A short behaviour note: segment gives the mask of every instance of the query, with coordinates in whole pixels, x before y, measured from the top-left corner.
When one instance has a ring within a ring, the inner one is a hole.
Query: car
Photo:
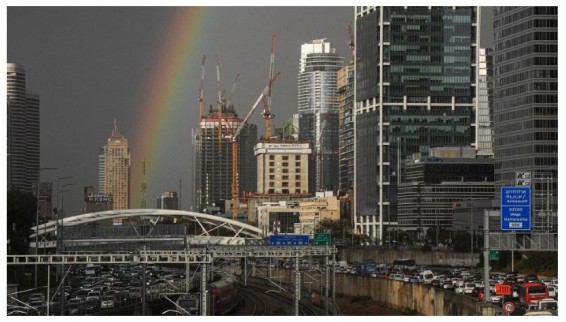
[[[92,297],[87,297],[85,301],[86,311],[86,313],[94,313],[99,311],[101,307],[101,305],[100,300],[96,297],[90,296]]]
[[[97,291],[93,291],[95,290],[91,291],[87,294],[87,297],[91,297],[94,296],[99,298],[100,300],[101,296],[101,293]]]
[[[69,315],[84,315],[86,311],[86,308],[84,300],[80,298],[73,298],[68,301],[69,310],[68,308]]]
[[[454,287],[453,282],[449,280],[445,280],[442,285],[442,288],[445,289],[453,289]]]
[[[476,287],[476,284],[474,283],[465,283],[464,286],[464,294],[472,294],[474,291]]]
[[[115,296],[103,296],[101,302],[101,308],[103,309],[107,309],[116,307],[116,301],[114,297]]]
[[[536,282],[538,281],[538,277],[534,274],[529,274],[524,277],[525,282]]]
[[[556,298],[557,294],[556,288],[553,286],[549,286],[551,285],[547,286],[548,292],[549,297],[554,298]]]
[[[491,295],[489,301],[492,303],[497,304],[501,304],[502,298],[503,297],[498,295],[492,294]]]

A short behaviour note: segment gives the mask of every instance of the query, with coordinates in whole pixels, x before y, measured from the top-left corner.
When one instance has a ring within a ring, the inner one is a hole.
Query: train
[[[200,293],[198,294],[183,294],[177,299],[176,304],[176,305],[184,310],[179,313],[186,316],[187,314],[186,312],[191,315],[198,315],[200,311]]]
[[[211,315],[218,316],[227,314],[237,307],[240,302],[240,298],[238,294],[238,289],[237,280],[233,277],[223,277],[222,279],[209,284],[208,289],[210,297],[209,307]]]

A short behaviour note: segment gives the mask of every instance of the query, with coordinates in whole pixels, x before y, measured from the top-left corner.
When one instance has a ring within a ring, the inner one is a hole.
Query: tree
[[[29,247],[29,236],[31,232],[31,227],[35,225],[37,206],[37,201],[34,195],[29,192],[23,192],[13,188],[8,191],[7,201],[8,233],[7,235],[10,242],[8,250],[8,254],[27,254]]]

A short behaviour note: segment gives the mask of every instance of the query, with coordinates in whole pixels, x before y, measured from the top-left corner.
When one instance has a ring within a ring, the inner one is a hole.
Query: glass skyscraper
[[[397,225],[396,196],[401,161],[414,156],[427,156],[431,148],[474,146],[477,150],[476,133],[476,109],[479,38],[479,7],[367,7],[356,7],[355,126],[355,225],[358,232],[382,243],[385,226]]]
[[[558,7],[509,7],[494,7],[494,55],[495,77],[494,112],[495,138],[495,178],[497,187],[523,184],[532,186],[533,223],[532,230],[556,231],[557,216],[558,159]],[[496,199],[499,198],[499,189],[496,189]],[[523,178],[525,173],[531,178]]]
[[[332,44],[324,39],[318,39],[302,45],[301,50],[300,69],[298,77],[298,103],[299,125],[299,139],[311,142],[313,152],[309,165],[309,192],[332,190],[338,190],[339,181],[338,170],[338,157],[339,151],[338,138],[339,108],[337,82],[337,74],[343,63],[342,58],[336,52]]]
[[[8,165],[7,178],[8,190],[13,187],[26,192],[32,192],[32,185],[38,181],[40,168],[40,103],[39,96],[26,91],[26,80],[25,69],[20,65],[12,63],[7,63],[7,128],[8,132],[7,149],[7,167]]]

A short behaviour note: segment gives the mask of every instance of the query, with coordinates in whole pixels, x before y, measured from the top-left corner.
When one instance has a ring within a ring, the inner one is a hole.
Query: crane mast
[[[199,102],[199,123],[201,118],[202,119],[204,112],[204,92],[203,87],[204,87],[205,67],[205,61],[206,57],[204,54],[202,58],[201,77],[201,81],[199,91],[198,104]]]
[[[232,136],[231,140],[232,142],[232,216],[233,220],[237,220],[239,205],[239,198],[238,175],[238,138],[241,131],[247,123],[247,122],[259,104],[268,93],[271,86],[279,75],[280,73],[279,71],[273,78],[271,82],[266,86],[242,122],[240,124]]]
[[[221,155],[222,131],[222,96],[221,91],[220,80],[219,61],[218,56],[216,56],[216,65],[217,77],[218,99],[218,116],[219,120],[218,127],[218,150]]]
[[[271,125],[271,121],[275,116],[270,112],[271,102],[271,91],[272,85],[274,81],[274,63],[275,45],[276,37],[274,34],[272,37],[272,43],[270,59],[270,65],[268,81],[267,83],[268,91],[267,95],[262,99],[262,101],[264,108],[262,115],[265,121],[265,127],[266,125],[265,134],[265,139],[268,140],[272,137]]]

